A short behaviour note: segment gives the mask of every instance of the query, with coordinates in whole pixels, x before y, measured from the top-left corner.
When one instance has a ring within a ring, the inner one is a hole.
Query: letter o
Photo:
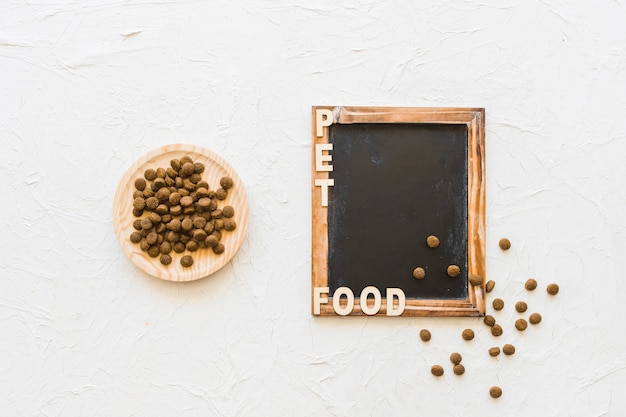
[[[381,293],[376,287],[372,286],[368,286],[363,289],[360,296],[360,302],[361,310],[367,315],[374,315],[379,312],[381,305]],[[372,307],[367,306],[367,300],[370,293],[374,296],[374,303]]]
[[[335,313],[342,316],[346,316],[352,312],[354,305],[354,295],[350,288],[346,287],[340,287],[336,289],[333,295],[333,306]],[[347,300],[346,306],[342,308],[340,304],[340,300],[343,295],[345,295]]]

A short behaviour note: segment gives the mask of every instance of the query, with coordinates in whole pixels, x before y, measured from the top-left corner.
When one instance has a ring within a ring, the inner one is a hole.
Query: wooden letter
[[[324,208],[328,206],[328,187],[330,186],[334,186],[334,179],[316,179],[315,181],[315,185],[321,187],[321,204]]]
[[[320,315],[321,311],[320,305],[328,303],[328,297],[322,297],[322,294],[327,294],[329,291],[329,287],[314,287],[313,304],[313,315]]]
[[[333,306],[335,311],[337,315],[345,316],[351,313],[353,309],[354,305],[354,295],[350,288],[346,287],[340,287],[333,293]],[[346,306],[342,308],[340,302],[341,296],[346,295],[347,302]]]
[[[332,164],[324,164],[324,162],[332,162],[332,154],[323,154],[324,151],[332,151],[333,147],[333,144],[316,144],[315,149],[316,157],[315,155],[316,170],[317,172],[328,171],[334,170]]]
[[[404,311],[406,303],[406,298],[404,292],[399,288],[387,288],[386,293],[387,316],[400,316]],[[394,296],[398,299],[399,304],[397,308],[395,308],[394,303]]]
[[[368,315],[373,315],[377,314],[380,309],[381,305],[381,293],[376,287],[372,286],[368,286],[363,289],[360,296],[360,305],[363,312]],[[374,303],[372,307],[368,307],[367,303],[368,295],[373,293],[374,297]]]
[[[333,123],[333,115],[331,110],[327,109],[316,109],[316,137],[323,137],[323,128],[329,126]]]

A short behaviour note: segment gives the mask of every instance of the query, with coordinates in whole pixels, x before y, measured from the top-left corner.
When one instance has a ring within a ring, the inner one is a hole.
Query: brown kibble
[[[526,281],[525,286],[526,290],[531,291],[535,290],[537,286],[537,282],[535,279],[531,278]]]
[[[191,157],[187,155],[186,155],[182,157],[181,156],[180,160],[181,168],[185,163],[189,163],[193,164],[193,161]]]
[[[179,253],[181,253],[185,251],[185,244],[179,241],[175,243],[174,242],[173,248],[174,252]]]
[[[194,230],[192,238],[197,242],[199,242],[204,241],[207,237],[207,233],[202,229],[197,229],[195,230]]]
[[[223,244],[222,243],[218,243],[218,244],[212,247],[213,252],[216,254],[222,254],[225,250],[225,248]]]
[[[151,229],[153,225],[149,218],[145,218],[141,219],[141,224],[142,230],[147,230]]]
[[[426,242],[428,247],[431,248],[436,248],[438,247],[440,243],[439,238],[433,235],[431,235],[427,237]]]
[[[161,222],[161,216],[155,212],[151,212],[147,217],[152,223],[154,225],[155,225]]]
[[[523,331],[527,328],[528,324],[526,320],[522,318],[519,318],[515,323],[516,330]]]
[[[157,257],[159,254],[160,253],[158,247],[156,246],[150,246],[147,251],[148,255],[153,258]]]
[[[450,277],[455,278],[459,276],[460,274],[460,268],[456,265],[449,265],[447,269],[447,273]]]
[[[193,164],[194,169],[194,173],[199,174],[201,174],[203,171],[204,173],[205,168],[204,164],[199,162],[197,162]]]
[[[556,295],[559,291],[559,287],[557,284],[553,283],[548,285],[547,290],[548,294],[552,295]]]
[[[225,200],[227,196],[227,192],[224,188],[220,188],[215,191],[216,198],[219,200]]]
[[[421,329],[419,335],[421,340],[425,342],[429,341],[431,339],[431,335],[430,331],[426,329]]]
[[[529,320],[530,324],[535,325],[540,323],[542,319],[542,316],[538,313],[532,313],[529,318]]]
[[[180,160],[178,159],[172,159],[170,162],[171,167],[176,171],[177,171],[180,169],[181,165]]]
[[[139,243],[142,239],[142,235],[139,231],[135,231],[131,233],[130,237],[130,241],[133,243]]]
[[[165,254],[169,254],[172,250],[172,245],[171,243],[167,241],[163,241],[159,246],[160,253]]]
[[[496,321],[494,317],[490,315],[486,315],[483,320],[486,325],[490,327],[493,327],[496,323]]]
[[[180,258],[180,264],[184,267],[190,267],[193,263],[193,259],[190,255],[186,255]]]
[[[493,280],[489,280],[486,284],[486,292],[489,293],[492,291],[495,286],[495,282]]]
[[[491,327],[491,331],[492,335],[497,337],[502,335],[503,334],[503,330],[501,326],[499,324],[495,324],[495,325]]]
[[[145,252],[150,248],[150,246],[145,239],[142,239],[139,244],[140,249]]]
[[[157,168],[156,173],[157,178],[159,178],[164,179],[166,176],[166,170],[163,168]]]
[[[416,279],[420,280],[424,278],[425,276],[425,271],[424,269],[420,267],[416,267],[413,271],[413,277]]]
[[[148,244],[152,245],[156,244],[158,240],[158,237],[157,233],[153,232],[150,232],[146,237],[146,242],[147,240]]]
[[[155,193],[160,189],[167,186],[163,178],[156,178],[152,183],[151,187],[150,187],[152,191],[156,192]]]
[[[168,254],[162,254],[160,258],[160,262],[164,265],[169,265],[172,261],[172,257]]]
[[[198,250],[199,249],[199,245],[197,241],[193,240],[190,240],[186,242],[185,247],[189,252],[194,252]]]
[[[505,355],[513,355],[515,352],[515,347],[511,344],[505,344],[502,350]]]
[[[182,166],[180,170],[180,175],[185,178],[191,176],[194,172],[194,166],[191,162],[187,162],[182,165]]]
[[[497,298],[493,300],[492,305],[494,309],[498,311],[503,309],[504,305],[504,301],[501,299],[499,298]]]
[[[465,373],[465,369],[463,365],[461,364],[457,364],[453,366],[453,371],[455,375],[462,375]]]
[[[222,213],[223,217],[228,218],[232,218],[234,215],[234,209],[232,206],[228,205],[222,208]]]
[[[147,184],[145,179],[143,178],[137,178],[134,183],[135,189],[141,191],[145,190]]]
[[[147,198],[145,202],[148,209],[153,210],[159,205],[159,201],[156,197],[152,196],[152,197]]]
[[[489,391],[491,397],[495,398],[499,398],[502,394],[502,390],[500,387],[496,386],[492,386]]]
[[[228,218],[223,220],[223,228],[227,231],[232,231],[236,229],[236,222],[232,218]],[[215,221],[219,221],[219,219]]]
[[[201,179],[201,175],[197,173],[193,173],[189,178],[189,179],[193,184],[197,184]]]
[[[151,181],[155,180],[157,178],[156,171],[153,169],[146,169],[144,172],[144,176],[146,180]]]
[[[206,197],[208,197],[209,194],[209,190],[208,189],[204,187],[199,187],[197,184],[196,186],[196,195],[198,198],[198,199]]]
[[[198,207],[204,210],[209,208],[211,204],[211,200],[207,197],[202,197],[201,199],[200,197],[197,203]]]
[[[214,247],[219,243],[219,239],[214,235],[209,235],[205,240],[205,245],[208,247]]]
[[[138,197],[133,200],[133,208],[137,209],[138,210],[142,210],[145,208],[146,204],[145,200],[141,197]]]
[[[450,356],[450,361],[455,365],[459,364],[462,360],[462,355],[457,352],[453,352]]]
[[[177,192],[172,192],[169,197],[168,199],[171,205],[178,205],[180,201],[181,197],[181,195]]]
[[[489,355],[493,357],[498,356],[500,353],[500,348],[498,347],[493,347],[488,350]]]
[[[472,274],[469,278],[469,280],[470,284],[474,286],[478,286],[482,284],[483,283],[483,279],[480,275]]]
[[[225,176],[220,179],[220,184],[222,188],[226,190],[230,189],[233,185],[233,181],[231,177]]]
[[[166,187],[162,187],[164,188],[160,188],[156,193],[155,196],[161,204],[169,200],[169,197],[171,193],[169,189]]]
[[[527,305],[526,303],[522,301],[518,301],[515,305],[515,308],[517,312],[522,313],[526,311],[527,309]]]
[[[462,333],[462,338],[467,341],[471,340],[473,339],[475,335],[473,330],[471,329],[464,329]]]
[[[506,250],[510,249],[511,245],[511,242],[506,238],[502,238],[499,242],[499,246],[502,250]]]
[[[139,231],[142,230],[141,223],[141,219],[135,219],[133,223],[133,227],[134,229]]]
[[[133,208],[132,212],[134,217],[141,217],[143,214],[143,210],[140,210]]]
[[[207,221],[204,217],[199,216],[193,219],[193,224],[195,228],[202,229],[206,225]]]
[[[193,222],[190,218],[186,218],[181,222],[181,226],[182,230],[186,231],[190,231],[193,227]]]
[[[438,377],[443,375],[444,374],[444,370],[442,366],[438,365],[433,365],[431,368],[431,372],[433,375]]]
[[[133,197],[132,195],[133,200],[138,197],[144,197],[144,195],[142,191],[136,190],[133,193]]]
[[[188,207],[192,205],[194,203],[193,198],[194,197],[189,196],[185,196],[180,199],[180,205],[183,207]]]

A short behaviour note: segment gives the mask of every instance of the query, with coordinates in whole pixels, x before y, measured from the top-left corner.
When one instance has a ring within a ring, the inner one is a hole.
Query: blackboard
[[[405,301],[401,312],[392,315],[438,315],[477,316],[485,313],[484,296],[484,109],[328,107],[313,107],[313,219],[312,294],[313,314],[334,315],[349,302],[354,305],[340,315],[387,314],[386,288],[400,289]],[[429,235],[437,236],[440,242],[437,248],[430,248],[425,242]],[[451,265],[459,266],[460,275],[450,278],[447,268]],[[423,268],[426,277],[417,280],[412,273],[417,266]],[[483,278],[479,285],[469,283],[470,276]],[[341,303],[334,305],[334,294],[342,295]]]

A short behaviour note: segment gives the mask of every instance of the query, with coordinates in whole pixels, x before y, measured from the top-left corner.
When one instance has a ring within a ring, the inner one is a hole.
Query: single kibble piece
[[[504,305],[504,301],[501,299],[499,298],[497,298],[493,300],[492,305],[494,309],[498,311],[503,309]]]
[[[425,271],[424,269],[420,267],[416,267],[413,271],[413,277],[416,279],[420,280],[424,278],[425,276]]]
[[[465,369],[463,365],[461,364],[455,364],[453,368],[453,373],[454,371],[455,375],[462,375],[465,373]]]
[[[531,291],[535,290],[537,286],[537,282],[535,279],[531,278],[526,281],[525,286],[526,290]]]
[[[187,177],[191,176],[194,172],[194,166],[192,163],[188,162],[187,162],[183,164],[180,170],[180,175],[183,177]]]
[[[164,265],[169,265],[172,261],[172,259],[170,255],[168,254],[162,254],[160,258],[160,262]]]
[[[182,257],[181,256],[180,262],[183,267],[190,267],[193,263],[193,259],[190,255],[186,255]]]
[[[225,250],[225,248],[223,244],[222,243],[218,243],[218,244],[212,247],[213,252],[216,254],[222,254]]]
[[[230,218],[232,218],[234,215],[234,209],[232,206],[228,205],[222,208],[222,213],[223,217]]]
[[[440,242],[438,237],[433,235],[431,235],[427,237],[426,242],[428,247],[431,248],[436,248],[439,246]]]
[[[491,397],[495,398],[499,398],[502,394],[502,390],[500,387],[496,386],[492,386],[489,391]]]
[[[529,318],[529,323],[535,325],[540,323],[542,319],[542,316],[538,313],[532,313]]]
[[[147,184],[145,179],[143,178],[137,178],[134,183],[135,189],[141,191],[145,190]]]
[[[442,366],[438,365],[433,365],[431,368],[431,372],[433,375],[438,377],[443,375],[444,374],[444,370]]]
[[[515,347],[511,344],[505,344],[502,350],[505,355],[513,355],[515,352]]]
[[[142,236],[140,232],[139,231],[135,231],[131,233],[130,238],[130,239],[132,243],[137,243],[141,242],[142,238]]]
[[[556,295],[559,291],[559,287],[557,284],[553,283],[548,285],[547,290],[548,294],[552,295]]]
[[[133,200],[133,208],[138,210],[142,210],[145,208],[146,204],[145,200],[141,197],[138,197]]]
[[[526,311],[527,309],[527,305],[526,303],[522,301],[518,301],[515,305],[515,307],[516,311],[522,313]]]
[[[471,285],[476,286],[482,285],[483,281],[483,278],[479,275],[473,274],[469,277],[469,281]]]
[[[502,335],[503,334],[503,330],[501,326],[499,324],[495,324],[495,325],[491,327],[491,331],[492,335],[497,337]]]
[[[453,352],[450,356],[450,361],[455,365],[459,364],[462,360],[462,355],[457,352]]]
[[[159,254],[159,248],[156,246],[150,246],[147,251],[148,255],[153,258],[157,257]]]
[[[157,177],[156,171],[153,169],[146,169],[144,172],[144,176],[146,180],[151,181],[155,180]]]
[[[233,180],[231,177],[225,176],[220,179],[220,184],[222,188],[226,190],[230,189],[233,185]]]
[[[495,282],[493,280],[489,280],[486,284],[486,292],[489,293],[492,291],[495,286]]]
[[[225,188],[220,188],[215,191],[216,198],[219,200],[225,200],[228,194]]]
[[[421,340],[425,342],[429,341],[431,339],[431,335],[430,331],[426,329],[421,329],[419,335]]]
[[[516,330],[523,331],[527,328],[528,324],[526,320],[522,318],[519,318],[515,323]]]
[[[455,278],[459,276],[460,274],[460,268],[456,265],[449,265],[447,269],[447,273],[450,277]]]
[[[236,226],[236,222],[231,218],[228,218],[223,220],[223,228],[228,231],[232,231],[235,230]]]
[[[464,329],[462,333],[462,338],[467,341],[471,340],[475,337],[474,332],[472,329]]]
[[[511,242],[506,238],[502,238],[499,242],[499,246],[502,250],[506,250],[510,249],[511,245]]]
[[[192,163],[193,165],[193,161],[191,157],[187,155],[184,156],[180,158],[180,163],[181,167],[186,163]]]
[[[489,355],[493,357],[498,356],[500,353],[500,348],[498,347],[493,347],[488,350]]]
[[[194,169],[194,173],[199,174],[203,173],[205,168],[204,164],[200,163],[201,162],[197,162],[193,164]]]
[[[486,315],[483,320],[486,325],[490,327],[493,327],[496,323],[496,321],[494,317],[490,315]]]

